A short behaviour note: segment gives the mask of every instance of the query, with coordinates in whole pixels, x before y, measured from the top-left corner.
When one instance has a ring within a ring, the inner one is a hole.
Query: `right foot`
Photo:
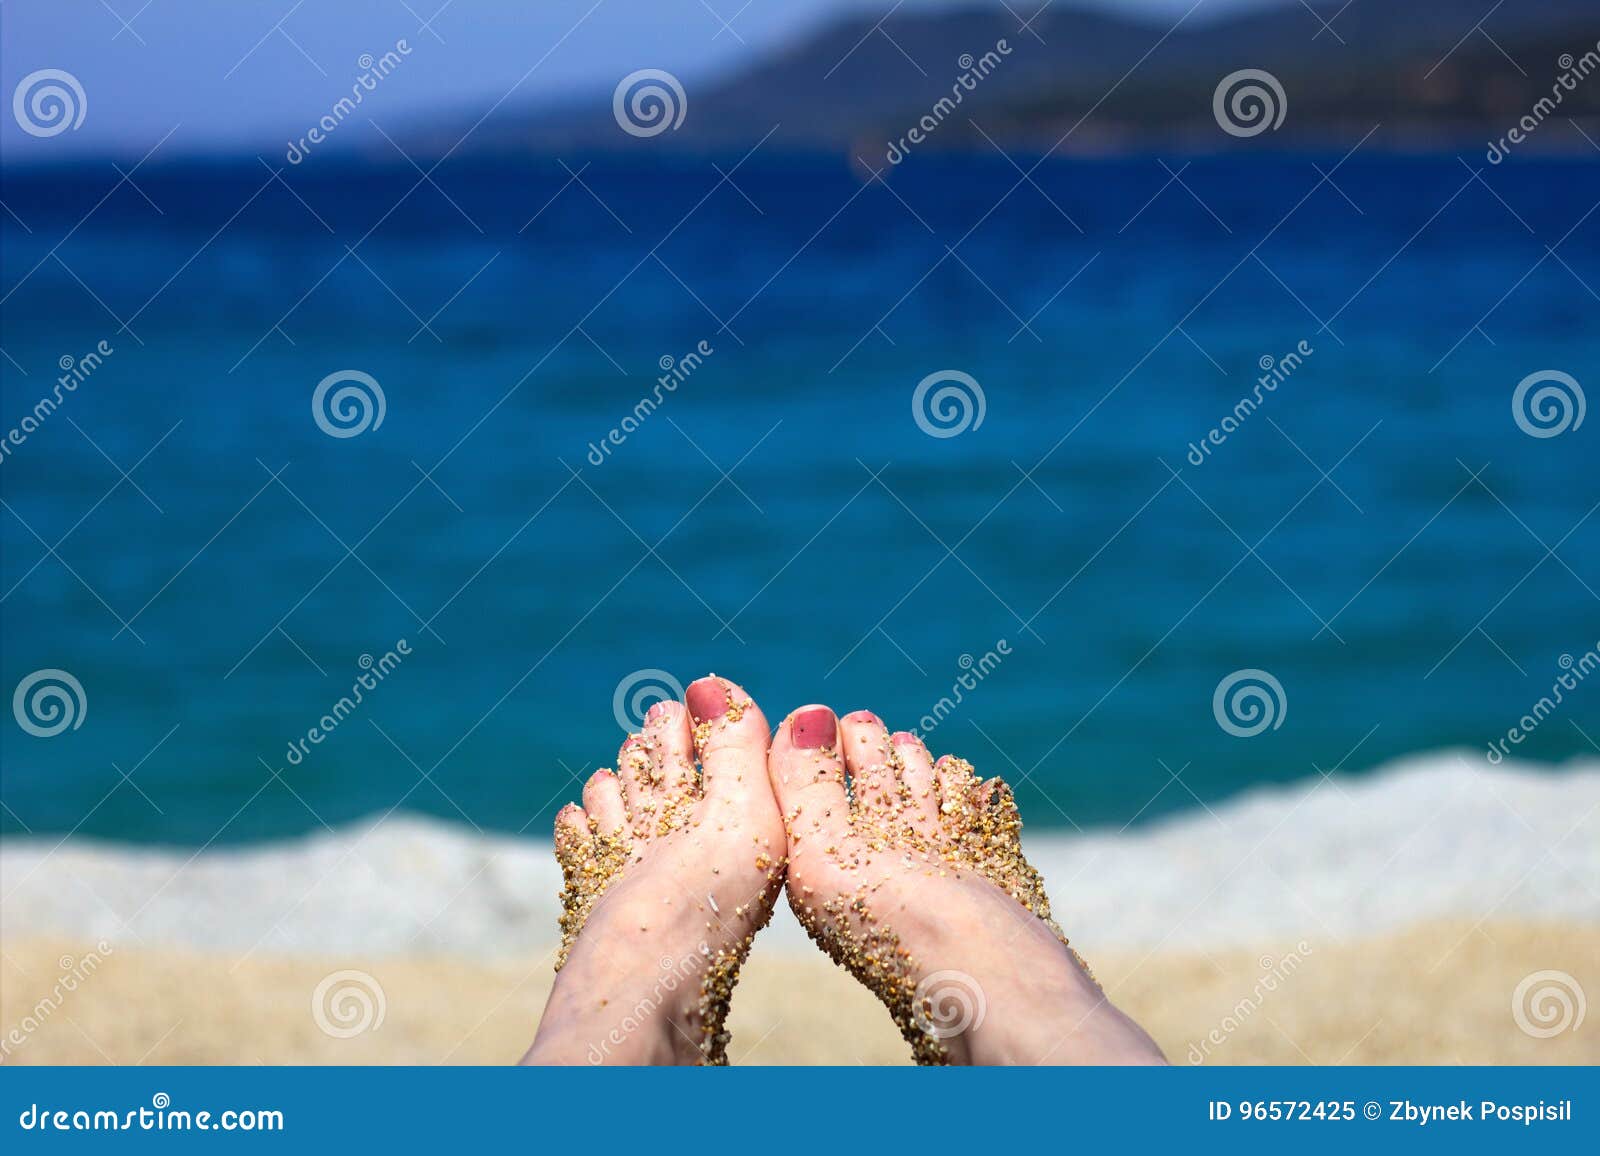
[[[903,731],[891,736],[879,719],[865,710],[837,719],[828,707],[812,706],[795,711],[775,734],[768,767],[788,835],[790,905],[813,939],[884,1002],[919,1063],[1163,1063],[1158,1047],[1134,1022],[1112,1006],[1051,918],[1042,879],[1021,854],[1019,816],[1010,789],[999,779],[980,781],[966,761],[945,756],[934,764],[921,740]]]

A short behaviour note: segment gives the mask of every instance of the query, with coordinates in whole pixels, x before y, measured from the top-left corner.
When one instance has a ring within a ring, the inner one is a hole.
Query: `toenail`
[[[880,727],[884,725],[881,719],[872,712],[868,710],[859,710],[851,713],[847,718],[863,723],[874,724]]]
[[[653,723],[667,717],[676,703],[671,700],[664,699],[657,702],[650,707],[645,716],[645,723]]]
[[[705,721],[718,718],[728,713],[729,707],[729,695],[725,687],[714,679],[706,678],[691,684],[685,696],[686,705],[696,721]]]
[[[914,733],[903,731],[899,731],[891,735],[891,740],[894,744],[901,745],[917,745],[921,742]]]
[[[798,749],[816,749],[834,745],[836,738],[836,722],[832,711],[824,707],[801,712],[794,717],[791,724],[792,744]]]

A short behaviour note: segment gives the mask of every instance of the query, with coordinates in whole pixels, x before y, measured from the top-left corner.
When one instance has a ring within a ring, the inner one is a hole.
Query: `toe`
[[[849,824],[849,802],[846,791],[844,765],[838,753],[837,722],[830,708],[810,705],[794,712],[775,732],[768,762],[768,772],[788,833],[791,858],[813,847],[823,848],[844,834]]]
[[[617,758],[617,774],[620,780],[625,801],[628,819],[636,835],[647,837],[654,829],[654,817],[658,808],[655,779],[656,773],[655,761],[640,735],[630,735],[619,750]]]
[[[677,794],[694,792],[697,780],[692,728],[687,708],[675,701],[663,700],[653,705],[646,716],[642,739],[653,761],[654,773],[653,778],[656,789]]]
[[[606,768],[593,773],[583,788],[583,809],[593,821],[600,835],[614,835],[626,826],[627,815],[621,782],[616,774]]]
[[[901,731],[889,736],[900,762],[900,777],[907,803],[907,819],[921,834],[930,835],[937,829],[939,813],[939,791],[930,755],[924,743],[913,733]]]
[[[898,779],[893,762],[889,733],[880,719],[869,711],[855,711],[839,719],[839,746],[850,778],[852,804],[858,812],[879,820],[888,820],[900,809],[901,803]]]
[[[945,755],[938,759],[933,768],[937,783],[941,824],[948,831],[960,833],[971,828],[975,817],[975,794],[978,782],[971,764],[955,756]]]
[[[776,805],[767,776],[767,752],[771,735],[767,719],[743,688],[725,679],[712,676],[692,682],[685,695],[686,711],[693,723],[693,744],[700,760],[702,791],[712,820],[721,824],[736,816],[741,827],[763,832],[775,830]]]
[[[991,840],[1012,851],[1020,852],[1020,838],[1022,822],[1013,791],[1003,778],[995,777],[981,783],[975,790],[975,799],[977,806],[987,821],[985,825],[991,836]]]
[[[565,875],[569,878],[581,871],[584,863],[591,857],[594,845],[587,815],[582,807],[569,803],[558,812],[555,828],[555,847],[558,861]]]

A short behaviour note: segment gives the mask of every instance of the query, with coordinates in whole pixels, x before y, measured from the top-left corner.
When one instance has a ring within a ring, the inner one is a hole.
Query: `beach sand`
[[[1318,777],[1123,831],[1026,831],[1023,846],[1046,877],[1057,917],[1121,1006],[1148,1028],[1174,1063],[1600,1063],[1600,1022],[1576,1014],[1600,989],[1600,763],[1590,760],[1563,768],[1489,767],[1479,755],[1448,753],[1411,759],[1360,777]],[[502,1063],[518,1058],[530,1041],[551,982],[559,877],[548,840],[485,833],[419,816],[399,816],[281,842],[200,852],[34,837],[0,845],[0,1049],[15,1063]],[[757,943],[732,1005],[733,1063],[901,1063],[909,1053],[878,1004],[814,949],[782,901]],[[325,1025],[383,1019],[346,1039],[321,1029],[312,1004],[320,984],[347,995],[320,1001]],[[1570,1022],[1544,1039],[1518,1024],[1538,1030],[1540,1013]]]
[[[1284,961],[1246,950],[1199,953],[1121,953],[1092,960],[1113,998],[1151,1031],[1171,1061],[1233,1064],[1600,1063],[1600,1033],[1595,1022],[1540,1039],[1518,1028],[1511,996],[1524,977],[1541,970],[1565,969],[1589,992],[1600,992],[1600,927],[1550,924],[1442,922],[1361,942],[1315,948],[1265,992],[1257,984]],[[116,950],[7,1056],[12,1064],[227,1064],[497,1064],[516,1060],[528,1045],[552,979],[549,955],[486,966],[448,959],[252,958],[130,948]],[[909,1062],[909,1051],[871,996],[819,954],[763,953],[757,948],[733,1003],[731,1061],[752,1064],[892,1064]],[[78,961],[92,945],[35,941],[9,945],[0,966],[0,1023],[13,1028],[53,991],[66,955]],[[310,1002],[318,984],[335,971],[364,970],[383,993],[383,1022],[349,1038],[335,1038],[317,1027]]]

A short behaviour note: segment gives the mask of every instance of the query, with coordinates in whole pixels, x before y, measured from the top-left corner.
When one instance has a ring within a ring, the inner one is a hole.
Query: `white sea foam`
[[[1024,837],[1029,856],[1045,874],[1061,923],[1086,951],[1203,949],[1298,942],[1334,943],[1431,918],[1600,920],[1600,761],[1590,760],[1553,770],[1508,764],[1491,769],[1479,754],[1444,753],[1409,759],[1360,778],[1337,776],[1249,794],[1125,832],[1035,833]],[[385,821],[253,848],[189,852],[47,838],[10,839],[0,851],[0,937],[56,935],[149,947],[185,947],[257,955],[290,953],[520,956],[547,950],[554,939],[559,876],[547,841],[481,834],[437,820],[395,815]],[[765,945],[799,948],[803,935],[783,904]]]

